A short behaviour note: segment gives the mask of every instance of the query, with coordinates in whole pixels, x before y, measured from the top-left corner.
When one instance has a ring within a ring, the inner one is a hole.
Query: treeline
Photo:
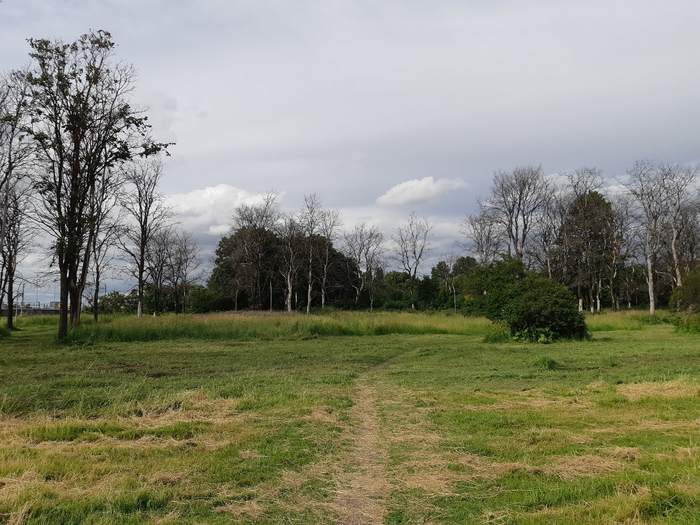
[[[585,168],[547,178],[540,167],[521,167],[494,175],[490,196],[479,204],[479,212],[464,219],[465,253],[445,257],[424,276],[421,268],[429,254],[432,226],[428,221],[413,214],[387,239],[374,227],[363,223],[342,234],[338,212],[323,209],[316,195],[306,196],[304,208],[293,214],[281,213],[274,195],[268,195],[261,204],[236,209],[231,234],[221,240],[206,292],[201,292],[196,308],[241,308],[303,310],[330,305],[341,308],[462,308],[469,293],[470,276],[478,269],[509,258],[521,262],[527,268],[567,287],[576,295],[579,310],[600,311],[603,307],[618,309],[648,304],[652,315],[659,304],[666,305],[700,257],[700,204],[696,188],[698,169],[694,166],[638,162],[629,169],[624,184],[606,189],[600,169]]]

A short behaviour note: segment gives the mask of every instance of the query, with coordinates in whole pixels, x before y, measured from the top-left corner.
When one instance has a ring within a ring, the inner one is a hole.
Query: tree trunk
[[[647,281],[648,285],[649,305],[649,312],[650,316],[655,316],[655,299],[654,278],[653,271],[654,273],[653,262],[651,255],[647,255]]]
[[[675,275],[676,286],[681,287],[682,285],[682,280],[681,267],[678,255],[677,245],[678,239],[678,233],[676,227],[672,227],[672,237],[671,248],[674,267]]]
[[[14,330],[14,269],[10,267],[12,265],[11,261],[8,265],[7,294],[7,305],[6,322],[6,326],[8,330]]]
[[[138,295],[137,310],[137,317],[140,318],[143,316],[144,307],[143,309],[144,297],[144,272],[145,262],[142,250],[141,260],[138,269],[138,276],[137,291]]]
[[[99,318],[99,293],[100,277],[100,273],[98,269],[96,269],[95,276],[94,292],[93,301],[93,317],[95,322],[97,323]]]
[[[291,278],[288,274],[286,277],[286,289],[285,305],[287,313],[292,311],[292,296],[293,292]]]
[[[66,268],[60,268],[60,296],[58,333],[57,337],[59,342],[65,342],[68,334],[68,286],[66,272]]]
[[[312,272],[311,265],[312,261],[310,257],[309,261],[308,284],[307,291],[307,295],[306,314],[309,315],[311,306],[312,296]]]

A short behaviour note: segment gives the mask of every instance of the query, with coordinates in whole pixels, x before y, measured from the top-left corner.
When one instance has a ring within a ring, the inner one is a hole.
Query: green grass
[[[593,340],[542,345],[517,343],[490,335],[498,332],[486,320],[439,314],[337,313],[325,316],[245,315],[188,316],[141,319],[116,318],[97,327],[86,322],[73,345],[55,345],[53,323],[42,319],[20,318],[20,330],[0,341],[0,523],[52,524],[197,523],[336,523],[343,510],[337,491],[355,490],[380,502],[382,520],[389,524],[462,523],[696,523],[700,510],[700,339],[667,323],[650,323],[640,311],[588,317]],[[361,424],[368,401],[377,409],[377,428]],[[357,459],[376,463],[372,476],[352,484],[368,467]],[[375,439],[359,438],[370,429]]]
[[[138,319],[131,317],[108,318],[100,324],[85,323],[71,335],[74,342],[116,341],[124,342],[164,340],[182,338],[211,340],[215,339],[258,340],[263,339],[328,337],[335,336],[357,336],[399,334],[450,334],[469,335],[477,333],[486,334],[492,325],[486,319],[465,317],[461,315],[413,313],[367,313],[341,312],[323,315],[271,314],[262,313],[193,315],[187,316],[168,315]]]

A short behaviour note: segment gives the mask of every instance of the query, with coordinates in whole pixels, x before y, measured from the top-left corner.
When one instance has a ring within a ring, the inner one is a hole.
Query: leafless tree
[[[346,256],[353,264],[352,275],[350,275],[351,285],[355,291],[355,304],[358,305],[361,293],[367,289],[370,294],[370,302],[372,308],[374,296],[374,284],[376,279],[377,271],[381,265],[382,257],[383,235],[376,227],[363,223],[358,225],[351,231],[344,235],[344,249]]]
[[[328,277],[331,263],[331,250],[333,243],[336,239],[340,225],[340,218],[338,210],[324,210],[320,222],[319,229],[322,239],[322,250],[320,255],[321,277],[320,287],[321,289],[321,304],[322,310],[326,305]]]
[[[276,226],[280,214],[278,206],[278,195],[274,192],[268,192],[263,196],[262,201],[258,204],[244,204],[235,209],[234,216],[234,230],[249,229],[265,230],[272,231]]]
[[[483,264],[488,264],[494,261],[502,250],[503,246],[503,235],[500,226],[495,219],[483,210],[475,215],[470,215],[466,217],[463,223],[463,234],[469,240],[471,245],[470,250],[476,257],[479,262]]]
[[[545,204],[549,190],[549,183],[543,176],[541,166],[525,166],[515,168],[511,173],[503,172],[497,172],[494,177],[491,196],[483,205],[488,214],[503,228],[508,242],[508,254],[522,260],[525,254],[527,240],[536,221],[537,215]]]
[[[291,215],[286,215],[281,218],[277,231],[282,244],[281,257],[279,271],[285,282],[285,306],[287,311],[291,312],[293,308],[294,285],[301,261],[303,249],[303,228],[295,217]]]
[[[176,231],[171,238],[172,242],[169,246],[167,252],[168,258],[166,278],[168,282],[172,287],[175,301],[175,311],[185,313],[187,309],[189,294],[192,286],[198,279],[197,271],[200,265],[199,252],[199,248],[190,234],[184,231]]]
[[[147,281],[152,289],[153,297],[153,308],[154,314],[160,313],[163,303],[164,290],[170,273],[169,265],[172,257],[171,250],[175,244],[175,232],[171,226],[166,225],[156,230],[151,236],[146,251],[146,265]]]
[[[5,237],[0,250],[0,308],[3,303],[3,299],[6,298],[6,326],[8,330],[14,329],[14,301],[16,297],[15,287],[18,265],[30,245],[32,229],[28,219],[28,188],[15,181],[5,187],[4,191],[7,195],[4,200],[7,206],[6,213],[8,223],[4,233]]]
[[[119,188],[121,181],[118,175],[105,170],[94,193],[92,200],[94,222],[92,226],[94,230],[94,240],[92,244],[92,256],[91,260],[93,279],[93,295],[92,300],[93,318],[96,323],[99,319],[100,309],[100,288],[103,276],[114,255],[114,246],[124,230],[118,207],[120,199]],[[85,274],[83,280],[83,288],[85,279]]]
[[[125,212],[125,227],[120,240],[121,248],[130,260],[131,264],[131,272],[137,282],[137,314],[140,318],[143,314],[147,250],[153,236],[166,225],[170,214],[159,191],[159,183],[163,174],[163,164],[158,160],[149,160],[136,161],[127,166],[124,173],[126,188],[122,198],[121,204]]]
[[[656,261],[662,242],[661,238],[663,222],[668,213],[669,205],[667,195],[665,191],[666,185],[664,178],[664,172],[658,169],[653,163],[646,161],[638,161],[628,171],[628,178],[627,189],[635,200],[640,212],[639,217],[643,240],[643,249],[646,262],[646,274],[648,289],[650,315],[655,315],[656,301],[655,283]]]
[[[676,286],[682,286],[683,277],[682,272],[683,265],[681,260],[679,242],[684,233],[684,229],[688,224],[687,213],[694,205],[691,191],[698,177],[698,166],[683,166],[676,164],[664,164],[658,167],[668,207],[668,226],[671,234],[670,245],[672,257],[674,279]]]
[[[307,242],[307,291],[306,314],[310,314],[313,286],[314,250],[317,243],[317,237],[321,223],[323,219],[323,209],[319,197],[315,194],[311,194],[304,197],[304,206],[300,218],[300,224]]]
[[[395,245],[397,259],[403,270],[411,279],[416,279],[422,262],[426,253],[429,248],[429,237],[432,227],[426,218],[418,218],[415,213],[411,213],[409,217],[408,222],[398,227],[396,233],[393,238]]]
[[[0,244],[0,250],[5,238],[5,230],[9,224],[9,219],[6,215],[11,203],[7,201],[14,190],[10,191],[10,187],[25,174],[32,157],[33,147],[31,142],[23,131],[27,124],[28,113],[27,108],[29,92],[26,76],[26,72],[14,72],[0,77],[0,200]]]

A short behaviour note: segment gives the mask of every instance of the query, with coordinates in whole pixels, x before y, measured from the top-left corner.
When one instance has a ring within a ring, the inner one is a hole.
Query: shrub
[[[679,311],[694,312],[700,312],[700,266],[688,273],[683,282],[683,286],[675,288],[671,296],[670,305],[675,309]]]
[[[575,298],[567,288],[546,278],[534,275],[529,275],[514,285],[517,292],[503,309],[503,319],[508,325],[513,336],[520,339],[545,343],[562,338],[582,339],[588,335],[583,315],[577,310]]]
[[[482,314],[494,321],[506,323],[512,337],[518,340],[546,343],[563,338],[585,338],[588,334],[583,315],[578,311],[575,299],[567,288],[550,280],[527,271],[519,260],[505,260],[482,268],[475,272],[468,289],[471,295],[468,308],[472,312]]]
[[[0,326],[0,339],[6,338],[10,336],[10,332],[7,328]]]

